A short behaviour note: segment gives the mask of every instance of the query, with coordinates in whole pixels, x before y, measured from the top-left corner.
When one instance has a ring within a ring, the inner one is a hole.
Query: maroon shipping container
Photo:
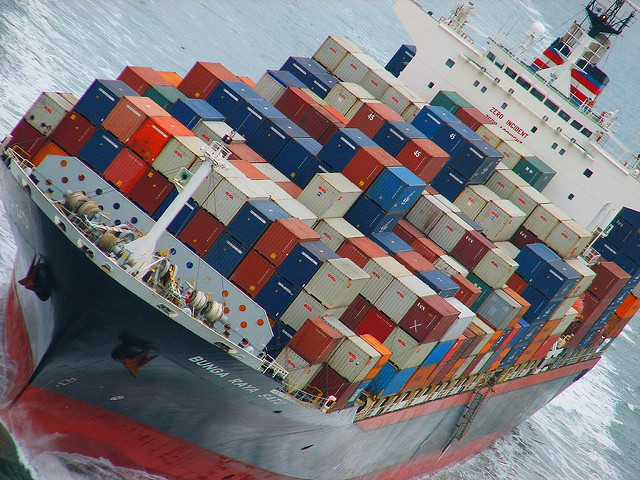
[[[180,233],[178,239],[193,249],[198,255],[203,256],[206,254],[213,244],[224,231],[224,225],[212,215],[203,209],[199,209]]]
[[[230,160],[243,160],[247,161],[251,163],[266,163],[266,160],[255,151],[255,150],[244,143],[232,143],[226,147],[232,152],[232,156],[230,156]]]
[[[593,323],[602,315],[608,306],[608,302],[599,299],[589,291],[586,291],[581,297],[583,305],[577,319],[584,323]]]
[[[77,156],[79,152],[95,132],[98,128],[91,124],[88,120],[73,110],[67,113],[51,134],[49,138],[64,150],[71,156]]]
[[[435,385],[441,383],[444,378],[450,371],[454,366],[457,359],[452,359],[442,364],[441,369],[436,368],[427,381],[427,383]]]
[[[399,220],[392,230],[393,234],[394,233],[404,241],[410,245],[418,238],[424,238],[424,235],[410,223],[404,219]]]
[[[573,331],[573,337],[569,339],[566,345],[566,348],[570,348],[575,347],[579,344],[589,331],[590,331],[594,324],[594,322],[587,322],[589,323],[584,323],[580,325],[575,325],[575,327],[580,327]]]
[[[167,80],[156,71],[150,67],[130,66],[126,66],[117,78],[125,83],[140,95],[143,95],[150,86],[172,86]]]
[[[349,163],[345,167],[341,173],[364,192],[369,187],[385,167],[400,166],[400,163],[395,159],[381,147],[363,147],[357,152]]]
[[[342,257],[351,259],[355,264],[362,268],[368,263],[371,258],[376,258],[385,256],[389,256],[386,251],[372,240],[367,237],[359,237],[355,238],[349,238],[345,240],[336,253]]]
[[[233,272],[229,279],[250,296],[254,298],[273,275],[276,269],[272,264],[255,250],[251,250],[242,260]]]
[[[342,341],[343,335],[327,323],[320,317],[310,317],[293,336],[288,345],[292,350],[312,365],[325,362]]]
[[[195,98],[206,99],[220,81],[240,81],[240,79],[220,63],[204,62],[196,62],[187,74],[183,78],[177,88],[189,98]]]
[[[613,262],[609,261],[592,266],[591,268],[597,275],[587,290],[600,300],[611,300],[618,294],[630,279],[630,275],[626,273],[623,269]]]
[[[541,243],[537,236],[531,232],[527,229],[521,226],[511,238],[510,242],[519,249],[523,249],[526,245],[534,243]]]
[[[7,146],[23,157],[29,159],[34,156],[47,140],[47,138],[22,118],[11,132],[11,140]]]
[[[145,174],[148,169],[148,165],[136,154],[124,146],[107,168],[103,174],[104,178],[115,186],[124,194],[128,194],[137,181]]]
[[[479,339],[477,334],[470,329],[468,328],[463,332],[462,336],[467,338],[456,352],[451,358],[451,360],[457,360],[460,358],[466,357],[473,349],[477,343]]]
[[[334,408],[340,409],[349,399],[356,390],[360,383],[350,383],[329,366],[325,364],[310,383],[309,385],[315,388],[308,390],[313,394],[317,394],[317,389],[322,392],[322,397],[327,398],[333,395],[336,399],[334,404]]]
[[[429,239],[422,237],[423,238],[418,238],[412,242],[410,246],[417,252],[431,262],[435,263],[439,257],[445,255],[445,252]]]
[[[464,377],[469,376],[471,373],[485,356],[485,354],[477,354],[475,358],[468,366],[465,370],[462,375]]]
[[[494,244],[480,233],[474,230],[473,230],[466,233],[454,247],[450,253],[455,259],[468,269],[471,270],[478,264],[489,250],[495,248],[495,244]]]
[[[173,188],[173,184],[167,180],[164,176],[152,168],[148,168],[147,170],[133,186],[128,195],[137,205],[150,215],[154,213],[171,192]]]
[[[517,274],[515,273],[507,280],[506,285],[512,289],[518,294],[522,294],[525,289],[529,286],[529,283]]]
[[[374,307],[372,307],[353,330],[358,335],[370,334],[379,341],[383,343],[396,327],[395,323],[386,315]]]
[[[436,268],[429,260],[415,251],[407,251],[405,252],[399,252],[394,254],[393,256],[396,260],[407,268],[414,276],[417,272],[435,270]]]
[[[325,145],[335,133],[344,128],[346,128],[346,123],[338,121],[333,121],[328,127],[318,140],[321,145]]]
[[[157,155],[162,151],[164,147],[173,136],[194,136],[193,132],[172,117],[151,117],[144,122],[129,139],[126,143],[130,148],[141,156],[147,163],[152,163]]]
[[[371,303],[366,300],[362,295],[358,295],[347,308],[340,318],[341,322],[343,323],[353,331],[372,307],[373,308]]]
[[[387,121],[405,121],[402,117],[388,106],[382,103],[364,103],[347,124],[347,128],[358,128],[370,138],[373,138]]]
[[[399,326],[416,340],[421,343],[425,341],[436,326],[442,323],[451,326],[461,313],[443,298],[437,295],[431,295],[419,298],[407,312],[399,323]]]
[[[331,131],[333,135],[338,128],[333,125],[339,121],[322,106],[317,104],[308,104],[303,110],[299,111],[294,120],[296,124],[300,127],[313,138],[321,143],[321,140],[327,131]]]
[[[483,124],[496,124],[496,122],[480,111],[474,107],[461,107],[456,111],[455,115],[461,122],[468,126],[475,131]]]
[[[145,121],[152,117],[170,117],[169,113],[161,107],[153,100],[147,97],[139,96],[123,96],[100,125],[106,130],[112,133],[125,144],[129,139]]]
[[[450,155],[432,141],[428,139],[410,139],[396,156],[396,159],[403,165],[427,183],[432,181],[442,168],[450,159]]]
[[[291,87],[287,87],[284,91],[282,95],[274,105],[278,110],[290,119],[297,123],[298,120],[309,105],[317,105],[317,102],[309,95],[300,88]]]
[[[461,287],[454,296],[454,297],[462,302],[465,306],[470,307],[479,298],[482,293],[482,290],[461,274],[459,273],[449,277]]]
[[[297,218],[286,218],[282,219],[278,219],[272,223],[254,246],[255,250],[259,252],[275,266],[279,266],[298,243],[308,241],[319,241],[321,236],[301,220]]]

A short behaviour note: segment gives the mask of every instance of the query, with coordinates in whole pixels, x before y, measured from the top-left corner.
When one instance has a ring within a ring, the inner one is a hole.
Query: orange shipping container
[[[559,319],[555,320],[546,321],[541,329],[534,337],[531,341],[532,343],[535,342],[542,341],[546,340],[559,324],[563,319]]]
[[[447,381],[452,379],[458,372],[458,371],[468,359],[469,358],[465,357],[459,359],[455,361],[449,371],[446,373],[442,379],[442,381]]]
[[[251,78],[244,76],[242,76],[238,78],[252,89],[254,89],[256,84],[255,83]]]
[[[146,120],[130,138],[126,143],[130,148],[137,153],[148,163],[152,163],[156,156],[161,152],[172,136],[194,136],[193,132],[172,117],[152,117]]]
[[[478,353],[478,355],[483,354],[489,351],[495,342],[504,332],[504,330],[496,330],[489,340]]]
[[[487,371],[492,371],[497,369],[502,361],[507,355],[510,351],[511,349],[511,346],[500,351],[499,355],[496,359],[491,365]]]
[[[518,313],[515,317],[510,323],[507,328],[512,327],[517,324],[526,311],[530,308],[531,304],[520,295],[520,294],[510,287],[507,287],[502,290],[506,293],[518,303],[522,306]]]
[[[268,176],[263,173],[249,162],[245,160],[231,160],[228,162],[239,170],[248,178],[252,180],[267,180]]]
[[[381,356],[372,369],[365,378],[365,380],[370,380],[374,378],[380,370],[387,362],[391,357],[392,353],[386,346],[373,336],[369,334],[364,334],[360,336],[360,337],[382,355]]]
[[[302,192],[302,190],[299,186],[294,183],[290,181],[285,181],[287,182],[277,182],[275,183],[279,186],[286,192],[294,198],[297,199],[298,197]]]
[[[126,143],[129,139],[145,121],[151,117],[167,117],[171,115],[150,98],[145,97],[123,96],[101,124],[102,127],[112,133],[121,141]]]
[[[421,388],[426,384],[428,378],[432,373],[438,366],[438,364],[432,364],[434,365],[429,365],[418,368],[410,378],[401,390],[401,392],[411,391],[416,389]]]
[[[123,194],[128,194],[131,189],[147,170],[148,166],[139,156],[125,146],[117,155],[105,171],[103,175],[105,179],[117,187]]]
[[[125,83],[140,95],[144,94],[150,86],[171,86],[168,80],[153,69],[149,67],[131,66],[126,66],[117,78],[117,80],[123,81]]]
[[[60,155],[67,156],[67,153],[61,148],[50,140],[47,140],[37,152],[30,160],[34,166],[38,166],[44,159],[48,155]]]
[[[157,73],[166,80],[172,86],[177,88],[180,83],[182,80],[182,78],[178,73],[169,71],[158,71]]]
[[[523,363],[531,360],[537,351],[541,346],[543,342],[539,341],[540,342],[534,342],[530,343],[518,358],[515,363]]]
[[[232,143],[226,147],[231,151],[232,155],[230,158],[232,160],[243,160],[247,161],[251,163],[266,163],[266,160],[255,151],[255,150],[244,143]]]
[[[630,293],[623,301],[617,309],[615,313],[619,317],[623,319],[629,319],[633,317],[640,309],[640,299],[636,298]]]
[[[614,314],[607,322],[604,329],[603,333],[604,337],[609,338],[616,338],[624,329],[628,323],[630,319],[622,319]]]

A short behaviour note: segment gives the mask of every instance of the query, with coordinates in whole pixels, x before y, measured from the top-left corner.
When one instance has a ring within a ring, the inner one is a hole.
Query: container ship
[[[106,458],[115,464],[181,480],[212,479],[405,479],[434,472],[482,451],[587,373],[640,307],[640,191],[635,159],[606,153],[614,114],[596,112],[596,101],[609,79],[597,66],[612,41],[632,21],[636,8],[622,1],[589,1],[583,22],[576,22],[533,61],[522,60],[543,30],[537,24],[516,48],[492,41],[481,48],[464,32],[473,4],[461,5],[440,20],[412,0],[400,0],[393,6],[416,45],[403,45],[384,68],[346,37],[328,37],[310,57],[291,57],[277,70],[269,70],[255,83],[214,62],[199,61],[185,74],[127,65],[116,79],[96,79],[83,94],[43,92],[4,140],[0,191],[19,248],[6,304],[4,335],[8,357],[1,419],[17,439],[47,438],[26,445],[34,453],[40,448]]]

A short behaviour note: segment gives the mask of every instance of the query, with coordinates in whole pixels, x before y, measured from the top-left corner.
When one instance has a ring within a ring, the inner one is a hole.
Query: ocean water
[[[349,37],[384,65],[400,44],[411,41],[393,15],[391,0],[308,1],[302,0],[185,0],[177,3],[165,0],[110,0],[98,3],[81,0],[0,0],[0,136],[9,131],[42,90],[67,91],[80,95],[94,78],[115,78],[125,65],[141,65],[185,74],[196,60],[219,61],[235,73],[258,80],[267,68],[278,69],[289,55],[310,56],[329,34]],[[632,322],[591,372],[546,407],[480,455],[436,475],[437,480],[534,479],[600,480],[640,478],[640,392],[637,320]],[[0,480],[28,479],[43,480],[117,479],[122,480],[158,479],[152,475],[113,466],[107,461],[54,452],[30,455],[28,444],[15,446],[5,430],[0,430]],[[533,48],[538,51],[565,30],[569,22],[582,15],[582,2],[543,0],[487,0],[478,2],[471,32],[478,37],[492,33],[505,36],[505,43],[518,44],[533,20],[544,23],[550,37]],[[612,77],[600,105],[608,111],[620,106],[618,134],[623,141],[637,150],[638,100],[633,93],[640,80],[640,59],[636,53],[640,40],[640,28],[630,27],[601,67]],[[3,208],[0,204],[0,316],[3,312],[15,248]],[[447,15],[456,2],[452,0],[426,2],[421,3],[437,16]]]

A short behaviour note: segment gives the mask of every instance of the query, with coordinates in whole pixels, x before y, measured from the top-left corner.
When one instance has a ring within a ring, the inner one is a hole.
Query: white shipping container
[[[412,273],[403,265],[394,258],[389,256],[384,256],[370,259],[364,267],[363,270],[370,275],[370,279],[361,291],[361,295],[371,303],[375,303],[395,278],[406,276],[412,276]]]
[[[342,342],[328,359],[327,364],[339,374],[350,382],[362,381],[375,365],[381,357],[380,353],[368,343],[358,336],[346,337]]]
[[[546,238],[561,220],[571,220],[571,218],[568,214],[552,203],[538,205],[528,217],[524,223],[524,227],[533,233],[540,241],[544,242]]]
[[[217,121],[207,120],[205,121],[200,121],[192,130],[194,134],[202,139],[207,145],[211,145],[215,142],[222,142],[222,138],[226,135],[232,136],[232,143],[243,143],[247,140],[243,137],[223,121]]]
[[[218,184],[202,206],[206,210],[216,217],[220,222],[227,226],[229,223],[247,201],[254,200],[268,199],[269,195],[259,187],[256,182],[245,177],[243,178],[234,178],[222,179]]]
[[[521,250],[518,248],[513,244],[510,242],[504,241],[502,242],[497,242],[496,241],[495,246],[500,249],[505,253],[511,258],[515,259]]]
[[[343,218],[328,218],[319,220],[313,228],[321,236],[320,241],[336,252],[346,239],[359,238],[364,236],[360,231]]]
[[[355,105],[362,106],[362,100],[376,100],[374,96],[363,87],[356,83],[350,82],[339,82],[333,86],[327,95],[324,99],[327,103],[349,119],[351,119],[357,110],[357,108],[349,117],[347,114]]]
[[[400,115],[405,111],[411,102],[421,102],[425,101],[408,88],[402,85],[391,85],[380,99],[381,102],[386,104],[393,110]]]
[[[349,53],[363,53],[362,49],[348,39],[343,37],[328,36],[312,57],[312,58],[325,67],[328,71],[333,73],[338,66],[347,55]]]
[[[477,217],[490,200],[497,200],[501,198],[493,191],[484,185],[469,185],[463,190],[453,203],[464,213],[474,220]]]
[[[501,162],[498,162],[505,168],[501,169],[496,168],[489,179],[484,184],[501,198],[511,199],[510,198],[517,186],[520,187],[530,186],[527,182]],[[511,202],[517,205],[512,199]]]
[[[484,321],[483,319],[476,317],[471,321],[475,326],[484,332],[484,337],[475,348],[471,351],[470,355],[474,356],[478,354],[491,339],[491,338],[495,333],[496,329],[495,329]]]
[[[72,94],[67,94],[63,95],[56,92],[42,92],[23,117],[27,123],[33,127],[40,133],[48,137],[65,116],[73,107],[77,100]],[[73,102],[69,101],[75,99]]]
[[[517,301],[501,289],[494,289],[482,304],[477,310],[478,316],[483,319],[495,329],[505,329],[520,311],[523,307]]]
[[[426,106],[429,106],[429,103],[421,101],[412,101],[402,113],[401,115],[406,122],[412,123],[412,122],[420,111]]]
[[[303,190],[297,199],[310,210],[320,219],[343,217],[344,215],[360,196],[362,192],[361,189],[354,184],[341,173],[336,172],[334,173],[317,173]]]
[[[336,68],[333,74],[343,82],[350,82],[357,83],[362,80],[367,71],[377,69],[384,68],[366,53],[359,53],[348,53]]]
[[[420,298],[437,294],[415,275],[394,278],[389,285],[373,305],[387,315],[394,323],[399,323],[408,311],[415,303]]]
[[[361,79],[362,80],[356,82],[370,92],[374,98],[379,99],[381,98],[390,86],[400,84],[397,78],[393,76],[390,72],[383,68],[378,68],[374,69],[369,69]]]
[[[430,232],[434,225],[443,217],[446,212],[450,212],[452,210],[447,206],[436,196],[423,192],[411,209],[405,214],[405,219],[421,232],[426,235]]]
[[[562,335],[567,328],[568,328],[570,324],[574,322],[578,315],[578,313],[574,308],[570,308],[565,315],[562,320],[551,333],[550,336]]]
[[[214,167],[209,175],[192,196],[193,199],[201,206],[205,204],[207,199],[222,179],[237,178],[246,178],[246,175],[236,167],[227,163],[227,164]],[[190,168],[190,172],[195,173],[201,162],[199,158]]]
[[[299,368],[291,370],[287,376],[285,383],[288,385],[301,390],[307,387],[310,381],[315,377],[322,367],[322,364],[315,364],[307,367]]]
[[[548,320],[557,320],[563,318],[573,306],[580,297],[578,296],[574,296],[564,299],[562,302],[551,315]]]
[[[493,124],[481,124],[475,132],[482,138],[490,145],[496,149],[500,143],[505,140],[513,140],[513,137],[504,131],[499,125]]]
[[[155,159],[153,160],[152,165],[156,170],[160,172],[169,179],[175,178],[182,168],[188,169],[204,154],[202,149],[208,147],[199,137],[193,136],[174,136],[169,141]]]
[[[323,317],[326,315],[333,315],[338,317],[344,312],[345,308],[329,309],[321,304],[320,302],[307,292],[303,290],[298,295],[279,320],[298,331],[309,317]]]
[[[259,188],[263,190],[268,196],[268,197],[274,201],[277,200],[283,200],[292,199],[293,197],[281,187],[271,179],[261,179],[259,180],[253,180]]]
[[[370,277],[367,273],[355,264],[352,260],[345,258],[335,258],[325,262],[309,281],[305,287],[305,290],[319,300],[322,304],[328,308],[346,307],[352,302],[366,284]]]
[[[517,186],[509,197],[507,197],[511,202],[523,211],[526,215],[530,215],[538,205],[550,203],[550,201],[539,191],[527,184],[523,186]]]
[[[284,211],[293,217],[298,218],[311,227],[318,221],[318,217],[305,206],[296,199],[293,198],[289,199],[273,199],[274,203],[281,207]]]
[[[471,375],[475,375],[479,373],[480,371],[486,364],[491,358],[493,356],[494,352],[485,352],[487,353],[483,354],[483,358],[476,364],[475,368],[471,371]]]
[[[490,241],[506,241],[510,239],[525,221],[527,217],[525,213],[508,200],[504,199],[490,200],[474,220],[483,227],[483,233]]]
[[[290,371],[300,369],[308,368],[311,365],[305,360],[297,353],[289,347],[287,345],[276,358],[276,363],[281,366]]]
[[[343,323],[339,318],[332,314],[327,314],[322,317],[322,320],[332,327],[337,331],[344,337],[350,337],[357,335]]]
[[[274,182],[278,183],[287,182],[291,180],[279,171],[276,167],[269,163],[264,162],[255,162],[257,163],[252,163],[252,165]]]
[[[582,252],[591,241],[593,234],[580,225],[574,219],[569,220],[561,220],[546,238],[544,242],[562,258],[574,257]]]
[[[287,87],[272,75],[268,69],[257,82],[253,89],[256,93],[260,94],[264,99],[273,105],[282,97]]]
[[[486,283],[493,288],[502,288],[507,281],[518,267],[518,263],[499,248],[495,248],[488,251],[473,270],[473,273]]]
[[[564,260],[569,266],[579,273],[581,277],[568,294],[567,296],[570,297],[580,296],[590,285],[594,281],[596,274],[587,264],[582,258],[577,257]]]
[[[444,299],[461,313],[460,314],[453,324],[440,340],[442,342],[457,340],[460,335],[466,330],[476,316],[476,314],[459,300],[454,297],[449,297]]]
[[[632,289],[630,293],[635,297],[638,298],[640,298],[640,284],[638,284]]]
[[[469,273],[468,269],[465,267],[453,257],[449,255],[442,255],[434,262],[434,266],[439,270],[449,276],[460,274],[466,277]]]
[[[456,205],[441,194],[435,194],[434,197],[442,204],[449,209],[449,211],[453,212],[454,213],[459,213],[462,211]]]
[[[419,366],[424,361],[438,342],[433,342],[426,344],[420,344],[407,333],[399,327],[396,327],[383,343],[392,353],[390,360],[394,364],[400,369],[405,369]]]
[[[441,248],[447,252],[451,251],[466,233],[474,229],[459,216],[452,212],[445,212],[445,213],[429,232],[428,237]]]
[[[514,168],[515,166],[522,158],[536,156],[517,140],[512,139],[501,142],[496,148],[499,152],[503,154],[502,162],[510,168]]]

